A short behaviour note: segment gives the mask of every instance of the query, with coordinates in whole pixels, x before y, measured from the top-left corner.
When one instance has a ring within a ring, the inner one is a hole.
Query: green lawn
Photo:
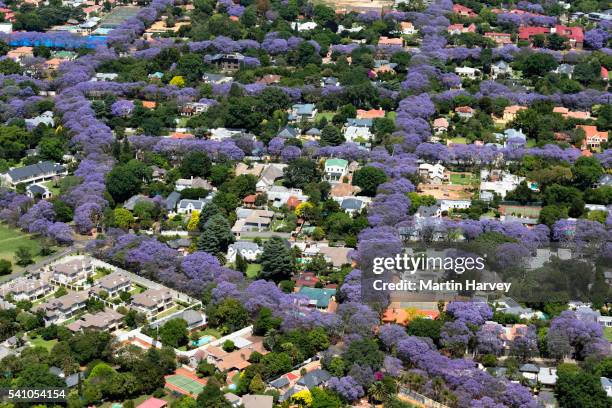
[[[11,228],[3,224],[0,224],[0,258],[9,260],[9,261],[13,262],[13,270],[20,268],[15,265],[14,252],[21,246],[28,248],[36,260],[41,248],[40,240],[32,238],[32,234],[26,234],[16,229]]]
[[[450,139],[449,139],[452,143],[457,144],[467,144],[467,138],[463,137],[455,137]]]
[[[527,140],[527,142],[526,147],[531,148],[531,147],[535,147],[536,145],[536,140],[531,138]]]
[[[29,339],[30,343],[35,347],[43,347],[50,351],[53,347],[58,341],[57,339],[48,340],[48,341],[43,339],[43,338],[39,336],[34,338]]]
[[[248,278],[257,278],[258,275],[261,269],[262,268],[260,264],[256,264],[252,263],[250,265],[249,263],[246,272],[246,274]]]
[[[324,117],[329,121],[331,121],[336,112],[328,111],[324,111],[322,112],[317,112],[317,114],[315,116],[315,122],[317,122]]]
[[[463,185],[467,185],[471,184],[474,180],[475,179],[472,175],[471,177],[467,175],[463,174],[451,174],[450,176],[450,180],[452,184]]]
[[[604,335],[607,340],[612,342],[612,327],[605,327],[604,330]]]
[[[45,182],[41,183],[43,185],[47,187],[51,192],[54,197],[58,196],[60,193],[60,188],[56,186],[56,182],[52,180],[52,181]]]

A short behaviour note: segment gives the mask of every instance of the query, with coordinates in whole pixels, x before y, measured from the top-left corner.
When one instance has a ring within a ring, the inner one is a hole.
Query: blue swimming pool
[[[198,347],[206,344],[214,340],[214,337],[209,335],[207,335],[197,339],[199,340],[192,341],[192,345],[196,347]]]

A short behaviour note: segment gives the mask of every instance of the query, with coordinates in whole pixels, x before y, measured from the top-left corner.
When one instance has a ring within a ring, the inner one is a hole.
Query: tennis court
[[[182,373],[183,369],[178,369],[176,373],[172,375],[165,377],[166,383],[166,388],[176,391],[182,394],[197,396],[202,390],[205,384],[205,381],[196,377],[191,373]],[[177,372],[181,372],[180,374]]]

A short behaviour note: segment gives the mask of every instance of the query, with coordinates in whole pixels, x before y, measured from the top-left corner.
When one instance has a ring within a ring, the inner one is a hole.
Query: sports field
[[[198,378],[191,372],[183,368],[180,368],[175,371],[175,374],[164,377],[166,381],[165,387],[169,389],[185,395],[197,396],[202,390],[207,381]]]

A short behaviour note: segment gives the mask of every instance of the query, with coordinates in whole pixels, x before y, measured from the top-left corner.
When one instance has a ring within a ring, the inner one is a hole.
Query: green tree
[[[119,228],[126,229],[131,227],[135,221],[134,217],[130,211],[124,208],[117,208],[113,211],[114,225]]]
[[[64,154],[64,148],[63,143],[61,139],[56,137],[46,137],[41,140],[39,147],[39,154],[42,159],[49,160],[55,162],[61,162],[62,158]]]
[[[192,151],[187,154],[183,159],[179,168],[180,172],[183,178],[198,177],[205,177],[209,175],[211,170],[212,163],[210,158],[207,153],[198,151]]]
[[[277,282],[290,277],[294,269],[294,264],[291,252],[283,239],[276,237],[273,237],[264,244],[263,252],[261,256],[261,263],[262,267],[261,274],[262,278],[273,280]]]
[[[218,327],[224,333],[230,333],[245,327],[249,321],[249,316],[247,311],[244,307],[238,300],[231,298],[226,298],[223,301],[216,305],[211,306],[208,311],[208,315],[210,323],[213,327]]]
[[[414,192],[407,193],[411,203],[411,206],[409,210],[410,214],[413,214],[417,212],[419,207],[424,206],[430,206],[436,204],[436,200],[433,196],[429,195],[422,195],[418,193]]]
[[[371,166],[364,166],[356,171],[353,176],[352,184],[361,187],[361,194],[368,196],[372,196],[376,195],[376,190],[380,184],[384,183],[387,179],[386,174],[381,169]]]
[[[310,159],[302,158],[298,158],[298,159],[291,161],[284,170],[284,180],[283,184],[287,187],[296,188],[304,188],[305,185],[319,181],[320,177],[320,173],[316,163]]]
[[[332,125],[328,124],[322,129],[320,141],[322,146],[337,146],[345,142],[345,138],[344,136],[339,129]]]
[[[522,71],[525,75],[530,77],[537,76],[543,76],[547,73],[553,70],[559,65],[552,55],[541,53],[532,53],[522,60],[516,63],[517,68]]]
[[[132,160],[123,165],[116,165],[109,173],[106,180],[107,190],[116,202],[123,202],[133,195],[140,193],[143,182],[151,179],[151,169],[142,161]]]
[[[610,406],[611,400],[601,386],[600,379],[594,375],[584,371],[574,365],[566,364],[562,364],[558,367],[557,374],[557,380],[555,388],[555,394],[561,408],[572,408],[576,407],[587,408],[606,408]]]
[[[248,268],[248,263],[244,257],[238,253],[237,255],[236,253],[235,269],[241,272],[245,273]]]
[[[176,318],[177,319],[172,319],[164,324],[159,330],[159,334],[162,344],[176,348],[187,344],[188,340],[188,336],[187,323],[184,319]]]
[[[254,334],[262,336],[266,335],[270,330],[277,329],[279,328],[281,323],[282,323],[282,319],[278,317],[274,317],[271,310],[266,307],[262,307],[259,312],[259,314],[253,325]]]
[[[598,160],[593,157],[581,157],[574,163],[573,170],[576,185],[582,189],[590,188],[594,186],[604,174],[604,169]]]
[[[219,214],[215,214],[204,225],[203,231],[198,240],[197,245],[198,249],[213,254],[218,255],[226,252],[229,246],[234,240],[234,236],[231,230],[229,223],[226,218]]]
[[[19,246],[15,252],[16,265],[24,266],[24,267],[33,263],[34,263],[33,257],[29,248],[24,246]]]
[[[250,393],[255,394],[263,394],[266,388],[260,374],[256,374],[251,381],[249,385],[249,389]]]
[[[417,318],[411,321],[407,329],[408,334],[414,336],[431,338],[435,342],[437,343],[440,337],[440,331],[444,321],[438,320],[427,319],[421,318]]]
[[[232,408],[232,404],[226,399],[223,393],[220,388],[219,383],[215,379],[211,378],[198,396],[196,402],[198,407],[205,408]]]
[[[0,276],[3,275],[7,275],[11,273],[12,273],[12,263],[8,260],[4,259],[0,259]]]

